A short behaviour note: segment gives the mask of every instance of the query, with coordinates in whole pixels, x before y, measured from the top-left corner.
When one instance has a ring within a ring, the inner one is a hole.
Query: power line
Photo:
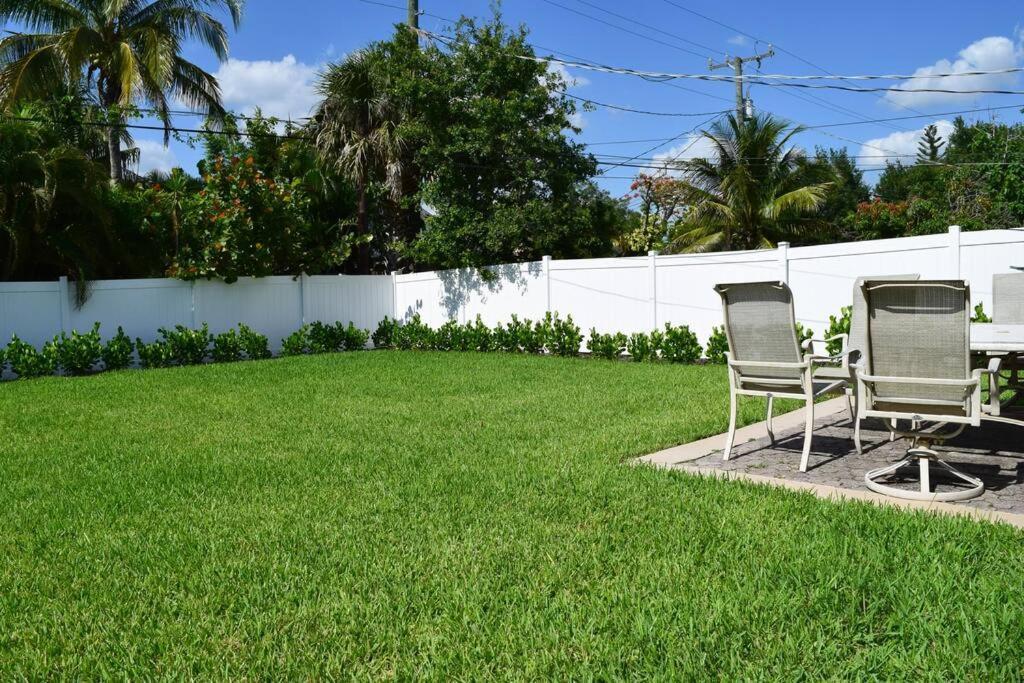
[[[655,38],[649,35],[632,30],[567,6],[561,4],[552,0],[543,0],[543,2],[594,21],[627,33],[648,41],[672,48],[676,50],[704,59],[708,57],[706,54],[699,53],[693,50]]]
[[[726,54],[724,52],[715,48],[704,45],[674,33],[669,32],[657,27],[636,20],[630,17],[611,11],[593,3],[588,0],[576,0],[576,2],[585,5],[602,12],[645,28],[694,46],[712,53]]]
[[[698,124],[692,128],[673,137],[665,140],[654,146],[630,158],[625,161],[616,163],[609,166],[609,170],[621,166],[625,166],[630,162],[652,152],[668,143],[672,142],[692,133],[721,115],[723,113],[716,113],[715,115]],[[685,152],[696,141],[694,140],[682,151]]]
[[[877,123],[887,121],[895,121],[946,116],[1011,109],[1020,109],[1024,108],[1024,104],[1015,104],[992,107],[985,107],[962,110],[931,113],[925,114],[875,119],[860,121],[852,121],[806,126],[807,129],[819,129],[853,125],[857,125]]]
[[[677,112],[663,112],[643,110],[600,102],[592,99],[574,95],[565,91],[557,91],[561,94],[576,100],[615,110],[647,115],[667,117],[688,117],[707,116],[711,114],[717,115],[726,112],[722,111],[685,113]]]

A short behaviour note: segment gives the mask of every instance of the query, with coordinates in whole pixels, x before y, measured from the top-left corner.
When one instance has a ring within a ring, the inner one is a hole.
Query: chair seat
[[[745,380],[741,380],[741,390],[746,391],[754,391],[771,393],[775,396],[781,397],[790,396],[798,398],[804,398],[804,391],[802,387],[771,384],[762,384],[755,381]],[[816,381],[812,384],[815,395],[824,390],[831,384],[834,384],[835,379],[831,381]],[[837,387],[836,392],[840,391],[842,387]]]
[[[845,368],[840,365],[821,365],[814,368],[813,376],[815,379],[830,380],[852,380],[854,377],[854,371],[848,366]]]

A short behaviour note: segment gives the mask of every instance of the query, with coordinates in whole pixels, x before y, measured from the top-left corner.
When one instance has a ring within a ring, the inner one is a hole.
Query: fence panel
[[[393,281],[390,276],[382,275],[359,276],[339,275],[306,277],[303,292],[306,322],[315,321],[353,323],[372,332],[384,317],[395,317]]]
[[[17,334],[21,339],[38,347],[60,331],[62,322],[60,289],[57,282],[0,282],[0,345],[6,345],[13,334]]]
[[[703,343],[721,319],[720,303],[712,288],[719,282],[787,280],[795,293],[797,318],[820,334],[826,329],[828,317],[850,302],[853,283],[858,276],[917,272],[925,277],[970,279],[973,296],[991,312],[991,276],[1024,266],[1024,228],[965,233],[953,228],[946,234],[818,246],[742,252],[532,262],[491,266],[485,278],[475,268],[388,276],[337,276],[244,278],[230,285],[214,281],[182,282],[171,278],[90,282],[90,296],[81,308],[75,307],[73,288],[65,282],[0,283],[0,344],[15,334],[38,347],[62,330],[87,330],[97,320],[107,338],[120,326],[132,337],[152,340],[161,326],[209,324],[215,333],[243,322],[268,336],[273,349],[304,321],[351,322],[372,330],[385,315],[406,320],[416,312],[432,327],[450,320],[469,322],[478,314],[490,325],[507,321],[514,315],[538,320],[549,310],[572,316],[584,331],[645,331],[668,322],[689,325]]]

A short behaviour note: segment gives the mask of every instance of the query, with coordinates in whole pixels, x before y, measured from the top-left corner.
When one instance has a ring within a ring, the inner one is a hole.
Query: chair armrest
[[[883,376],[866,375],[861,367],[857,366],[857,377],[866,383],[894,383],[938,386],[971,388],[979,385],[981,376],[976,373],[987,373],[987,370],[977,370],[971,379],[958,380],[954,379],[927,378],[909,377]]]
[[[973,371],[972,375],[980,384],[984,375],[988,375],[989,385],[989,400],[987,405],[981,406],[983,412],[995,416],[999,416],[1001,408],[999,384],[999,374],[1001,369],[1002,357],[994,356],[989,358],[988,364],[986,368],[978,368]]]
[[[806,352],[807,351],[813,352],[812,344],[817,343],[826,344],[838,340],[842,340],[841,350],[846,353],[848,346],[848,336],[845,332],[841,334],[826,338],[820,339],[813,339],[815,338],[804,340],[801,344],[801,349]]]
[[[826,356],[810,353],[805,356],[805,360],[813,364],[821,365],[827,363],[841,362],[844,368],[850,367],[849,361],[852,355],[858,351],[851,349],[845,349],[837,355]]]
[[[734,360],[730,358],[727,363],[731,367],[765,368],[784,369],[800,369],[807,368],[809,364],[806,358],[802,361],[798,362],[777,362],[755,361],[748,361]]]

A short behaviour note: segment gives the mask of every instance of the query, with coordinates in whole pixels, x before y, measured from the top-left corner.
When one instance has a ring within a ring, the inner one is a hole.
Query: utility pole
[[[418,30],[419,26],[419,0],[407,0],[408,2],[407,24],[413,31]]]
[[[709,58],[707,67],[712,71],[722,68],[732,68],[736,74],[734,79],[736,94],[736,116],[738,122],[742,122],[748,117],[747,110],[748,104],[753,105],[749,100],[749,87],[745,97],[743,89],[743,64],[749,62],[756,62],[759,68],[762,60],[774,56],[774,50],[770,44],[765,52],[747,57],[726,57],[725,62],[715,63]]]

